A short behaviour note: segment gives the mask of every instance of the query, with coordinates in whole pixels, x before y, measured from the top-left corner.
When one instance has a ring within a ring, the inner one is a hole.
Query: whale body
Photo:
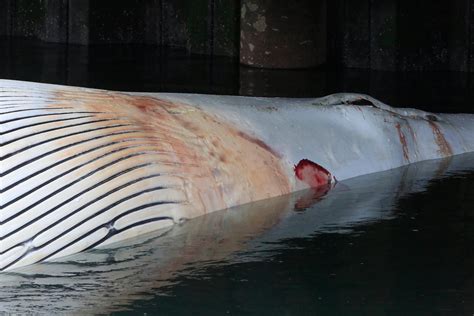
[[[448,160],[433,160],[416,163],[390,170],[345,180],[344,187],[338,185],[321,200],[313,200],[311,190],[300,191],[292,194],[235,207],[196,218],[183,225],[177,225],[129,239],[104,249],[80,253],[50,262],[23,267],[0,277],[1,312],[20,314],[46,314],[50,315],[72,313],[79,311],[83,314],[109,314],[115,311],[123,311],[124,306],[134,306],[137,301],[147,301],[153,294],[167,295],[175,293],[173,285],[182,286],[187,277],[199,278],[204,269],[207,276],[219,266],[223,269],[245,263],[281,261],[281,255],[298,240],[313,240],[313,244],[325,239],[330,234],[344,240],[363,230],[372,235],[378,225],[385,227],[395,225],[391,220],[400,217],[399,212],[406,200],[421,194],[423,199],[442,183],[461,188],[463,182],[452,181],[445,179],[460,178],[474,171],[474,153],[455,156]],[[448,201],[455,202],[467,191],[453,189]],[[383,242],[396,242],[396,235],[389,234]],[[385,264],[377,265],[377,275],[384,274]],[[432,222],[421,230],[434,229]],[[367,241],[372,238],[364,238],[366,247],[374,244]],[[390,251],[378,255],[392,257]],[[389,273],[384,276],[388,280],[394,276]],[[384,283],[377,280],[377,284],[384,287]],[[376,244],[383,248],[380,239]]]
[[[15,81],[0,80],[0,272],[38,262],[55,259],[89,249],[104,246],[152,231],[171,226],[208,213],[309,188],[321,197],[343,180],[366,174],[392,169],[418,161],[443,158],[474,151],[474,114],[435,114],[413,109],[393,108],[366,95],[339,94],[317,99],[293,99],[158,93],[127,93]]]

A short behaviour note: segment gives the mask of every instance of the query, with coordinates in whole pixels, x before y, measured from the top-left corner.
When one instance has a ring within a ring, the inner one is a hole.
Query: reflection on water
[[[75,255],[55,262],[39,264],[0,275],[0,310],[10,312],[71,313],[125,313],[131,311],[138,314],[172,313],[291,314],[414,314],[471,314],[474,310],[474,250],[474,153],[446,160],[425,162],[386,172],[359,177],[340,183],[326,195],[310,191],[294,194],[219,212],[107,249],[101,249]]]

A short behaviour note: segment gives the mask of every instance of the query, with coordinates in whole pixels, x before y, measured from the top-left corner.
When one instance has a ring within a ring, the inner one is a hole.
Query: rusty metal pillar
[[[240,62],[245,65],[266,68],[305,68],[320,65],[326,61],[326,48],[327,44],[326,27],[326,0],[241,0],[240,52]]]

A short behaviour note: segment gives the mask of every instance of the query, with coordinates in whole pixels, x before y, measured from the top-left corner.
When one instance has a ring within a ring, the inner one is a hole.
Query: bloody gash
[[[474,151],[474,114],[434,114],[412,109],[395,109],[365,95],[339,94],[317,99],[284,99],[154,93],[125,93],[3,80],[0,84],[0,208],[0,270],[7,270],[109,244],[188,220],[207,213],[308,188],[329,190],[338,181],[364,174],[396,168],[416,161],[443,158],[462,153]]]

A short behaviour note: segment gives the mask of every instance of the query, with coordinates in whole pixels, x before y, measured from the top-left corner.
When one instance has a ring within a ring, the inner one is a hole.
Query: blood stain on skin
[[[264,142],[261,140],[253,137],[249,135],[242,132],[238,132],[238,135],[246,140],[271,153],[275,156],[277,157],[281,157],[279,153],[276,152],[269,146]]]
[[[295,174],[298,179],[304,182],[314,189],[318,187],[327,185],[331,183],[332,177],[331,173],[323,167],[316,163],[310,160],[306,159],[302,159],[294,168]]]
[[[405,135],[401,129],[401,126],[398,122],[396,125],[396,129],[397,129],[401,145],[402,145],[403,153],[403,155],[406,161],[409,161],[409,153],[406,139]]]
[[[453,154],[452,148],[444,136],[442,132],[438,126],[435,122],[430,120],[428,122],[433,132],[437,146],[438,144],[440,154],[444,156],[445,157],[452,156]]]

